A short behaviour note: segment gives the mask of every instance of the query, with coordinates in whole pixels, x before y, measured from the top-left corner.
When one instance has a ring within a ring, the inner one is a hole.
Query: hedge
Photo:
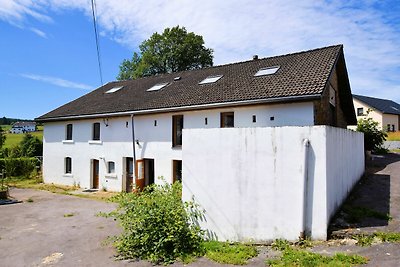
[[[40,166],[40,162],[37,158],[33,157],[29,158],[0,158],[0,172],[5,171],[6,177],[15,176],[29,176],[31,173],[36,167],[36,166]]]

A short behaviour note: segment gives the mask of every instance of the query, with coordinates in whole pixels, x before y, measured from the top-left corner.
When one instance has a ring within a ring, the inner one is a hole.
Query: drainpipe
[[[310,234],[307,228],[308,218],[308,212],[310,207],[308,207],[308,178],[308,152],[310,143],[309,139],[305,139],[303,140],[304,152],[304,165],[303,171],[304,183],[303,214],[302,231],[300,235],[300,237],[304,239],[308,237],[309,237]]]
[[[136,152],[135,145],[136,139],[135,139],[134,122],[134,116],[132,113],[131,118],[131,122],[132,136],[132,140],[133,158],[133,174],[134,182],[136,182]]]

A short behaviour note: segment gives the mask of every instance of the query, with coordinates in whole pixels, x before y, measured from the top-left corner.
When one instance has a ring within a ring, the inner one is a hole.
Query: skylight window
[[[108,93],[113,93],[123,88],[123,86],[118,86],[120,87],[115,87],[105,92]]]
[[[214,76],[210,76],[206,78],[200,82],[199,81],[200,86],[201,84],[205,84],[214,83],[218,81],[223,75],[216,75]]]
[[[148,89],[146,90],[149,91],[157,91],[163,88],[169,84],[168,82],[164,83],[160,83],[155,85]]]
[[[281,67],[277,66],[274,66],[276,67],[268,67],[259,69],[255,75],[253,76],[261,76],[268,75],[276,73],[279,68]]]
[[[393,106],[391,106],[391,108],[397,111],[399,111],[399,109]]]

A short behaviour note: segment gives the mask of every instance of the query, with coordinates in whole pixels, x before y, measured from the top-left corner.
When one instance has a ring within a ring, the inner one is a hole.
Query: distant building
[[[16,134],[20,133],[35,132],[36,130],[36,122],[30,122],[18,121],[20,122],[15,122],[12,126],[11,130],[10,128],[10,133],[14,133]]]
[[[367,117],[371,118],[375,121],[379,123],[379,127],[385,131],[392,132],[399,131],[400,119],[400,104],[397,103],[391,100],[377,98],[359,95],[353,95],[353,102],[355,110],[357,116],[357,120]]]

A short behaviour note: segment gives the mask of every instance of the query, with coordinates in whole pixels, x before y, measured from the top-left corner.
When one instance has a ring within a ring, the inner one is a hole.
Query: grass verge
[[[346,266],[353,266],[355,265],[366,264],[369,260],[359,255],[350,255],[342,253],[338,253],[332,256],[325,256],[320,254],[297,248],[293,246],[288,242],[284,240],[276,240],[272,245],[273,248],[277,250],[282,251],[282,255],[277,259],[267,259],[266,264],[270,266],[275,266],[279,267],[284,266]]]
[[[231,244],[226,242],[210,241],[204,242],[205,256],[209,259],[219,263],[239,265],[246,265],[248,260],[258,255],[257,249],[250,245],[243,244],[237,243]]]
[[[400,141],[400,131],[396,131],[398,132],[388,132],[387,135],[388,135],[386,139],[388,141]]]
[[[16,177],[7,178],[7,184],[11,187],[32,189],[48,191],[54,193],[68,195],[76,196],[78,197],[98,200],[107,201],[112,197],[119,193],[113,192],[105,192],[103,191],[93,192],[89,194],[79,193],[74,193],[79,188],[75,186],[58,185],[52,184],[44,184],[41,178],[37,177],[30,178]]]

